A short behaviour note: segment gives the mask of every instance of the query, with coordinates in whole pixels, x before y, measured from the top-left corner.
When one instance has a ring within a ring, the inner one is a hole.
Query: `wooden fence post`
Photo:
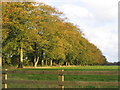
[[[60,73],[61,72],[65,71],[63,70],[58,70],[60,71],[58,76],[58,81],[63,82],[64,82],[64,75]],[[62,90],[64,90],[64,86],[63,85],[59,85],[59,88]]]
[[[3,80],[7,80],[7,73],[5,73],[7,72],[3,73]],[[2,86],[3,88],[7,88],[7,83],[3,83]],[[4,70],[7,71],[7,69]]]

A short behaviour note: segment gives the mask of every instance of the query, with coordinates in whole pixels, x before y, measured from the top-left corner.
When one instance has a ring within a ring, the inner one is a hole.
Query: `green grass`
[[[105,70],[118,70],[120,66],[68,66],[64,67],[66,66],[61,67],[57,67],[51,66],[52,67],[49,66],[45,66],[49,68],[43,68],[45,67],[41,68],[38,69],[42,69],[72,69],[70,70],[74,69],[78,69],[85,70],[83,69],[92,70],[102,70],[100,69]],[[4,69],[8,68],[9,69],[16,69],[17,67],[18,66],[14,67],[13,66],[11,67],[7,67],[5,68],[4,66]],[[35,70],[39,68],[34,68],[36,69],[32,69]],[[27,67],[28,66],[24,67],[27,68]],[[30,69],[31,69],[31,68],[30,67]]]
[[[65,75],[65,81],[88,81],[92,82],[96,81],[111,82],[118,82],[118,75]],[[67,70],[87,71],[116,71],[118,70],[118,66],[82,66],[78,67],[59,67],[43,68],[35,68],[29,69],[31,68],[27,69],[29,68],[21,69],[16,69],[19,70],[58,70],[62,69]],[[8,77],[8,79],[21,80],[50,80],[48,81],[52,80],[56,81],[58,80],[58,76],[56,75],[43,75],[39,74],[41,75],[37,74],[34,75],[30,74],[9,74]],[[48,88],[53,87],[51,88],[56,88],[59,86],[53,86],[55,85],[51,86],[52,85],[48,86],[50,85],[44,86],[46,85],[26,84],[27,85],[19,84],[13,84],[9,83],[8,86],[8,88],[21,88],[19,87],[26,88]],[[83,86],[85,87],[79,86],[65,86],[66,88],[69,87],[69,88],[73,87],[76,88],[74,87],[79,88],[77,87],[82,88],[118,88],[113,86],[107,86],[99,87],[92,85],[94,86]]]
[[[67,66],[69,67],[53,67],[49,69],[94,69],[92,70],[100,69],[107,70],[105,69],[113,70],[113,69],[117,70],[118,68],[118,66],[79,66],[73,67],[75,66],[71,67]]]
[[[65,81],[104,81],[111,82],[112,81],[117,82],[118,80],[118,76],[116,75],[111,75],[113,76],[109,75],[65,75]],[[56,77],[59,75],[43,75],[35,74],[37,75],[28,74],[30,75],[24,74],[25,75],[19,74],[10,74],[8,78],[14,80],[12,79],[17,80],[56,80],[57,82],[58,78]]]

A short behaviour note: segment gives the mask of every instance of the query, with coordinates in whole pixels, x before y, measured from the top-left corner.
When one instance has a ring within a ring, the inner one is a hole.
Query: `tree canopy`
[[[3,23],[2,34],[2,44],[3,46],[2,51],[3,57],[2,64],[5,65],[14,65],[18,64],[18,67],[22,67],[23,63],[25,65],[29,65],[31,62],[35,68],[38,64],[43,65],[46,61],[46,65],[59,65],[57,64],[65,65],[69,64],[74,65],[85,65],[102,64],[106,63],[106,58],[102,54],[102,53],[96,46],[91,43],[84,37],[82,32],[81,31],[77,26],[72,23],[66,21],[66,17],[64,16],[62,12],[58,11],[57,9],[43,3],[27,2],[3,2],[2,4],[3,10],[2,14],[3,20],[2,25]]]

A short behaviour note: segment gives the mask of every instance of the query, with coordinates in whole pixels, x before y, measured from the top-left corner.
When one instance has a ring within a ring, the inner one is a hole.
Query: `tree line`
[[[19,65],[17,66],[22,69],[23,65],[31,65],[35,67],[37,67],[37,65],[51,65],[49,66],[56,65],[87,65],[102,64],[106,63],[106,59],[103,55],[101,51],[93,44],[88,41],[84,36],[85,35],[81,32],[80,28],[72,23],[68,22],[66,17],[64,16],[63,12],[61,12],[55,8],[52,7],[43,3],[27,2],[3,2],[2,5],[2,16],[3,20],[2,25],[2,62],[3,66],[6,65]]]

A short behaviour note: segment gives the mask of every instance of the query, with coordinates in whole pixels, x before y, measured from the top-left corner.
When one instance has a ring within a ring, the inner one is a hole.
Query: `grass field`
[[[75,66],[77,67],[73,66],[71,67],[52,67],[32,68],[28,67],[30,68],[25,67],[24,69],[17,69],[20,70],[58,70],[62,69],[66,70],[83,71],[116,71],[118,70],[118,66]],[[65,81],[89,81],[91,82],[96,81],[111,82],[118,82],[118,75],[65,75]],[[21,80],[52,80],[56,81],[58,80],[58,76],[56,75],[43,75],[39,74],[41,75],[35,74],[37,75],[27,74],[9,74],[8,77],[8,79]],[[9,83],[8,86],[8,88],[21,88],[19,87],[26,88],[56,88],[57,86],[48,85],[46,86],[42,85],[30,84],[32,85],[28,84],[24,85],[25,84],[15,84]],[[83,88],[119,88],[115,86],[109,86],[99,87],[92,85],[94,86],[75,86],[76,88],[80,88],[78,87]],[[66,86],[68,87],[64,87],[67,88],[71,88],[74,86]],[[16,69],[11,69],[14,70]]]

